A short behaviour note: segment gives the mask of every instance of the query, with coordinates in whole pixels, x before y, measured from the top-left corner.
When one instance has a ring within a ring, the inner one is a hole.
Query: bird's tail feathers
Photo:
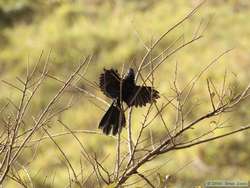
[[[100,120],[99,128],[102,129],[104,134],[109,135],[111,132],[112,129],[112,134],[115,135],[125,126],[125,116],[124,112],[121,108],[120,102],[115,100],[113,102],[107,111],[104,115],[101,121]]]

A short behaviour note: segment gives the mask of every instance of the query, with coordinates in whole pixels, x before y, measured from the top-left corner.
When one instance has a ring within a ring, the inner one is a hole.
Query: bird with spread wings
[[[140,86],[136,85],[135,80],[135,75],[134,71],[131,67],[123,79],[122,79],[119,74],[117,70],[111,69],[104,69],[104,72],[100,76],[100,81],[99,85],[101,90],[105,95],[113,100],[112,104],[104,115],[99,124],[99,128],[103,130],[103,133],[107,135],[111,133],[111,129],[113,135],[116,135],[126,123],[125,116],[121,103],[125,102],[129,108],[132,106],[139,107],[146,106],[147,103],[151,103],[156,101],[159,97],[159,92],[151,87],[147,86]]]

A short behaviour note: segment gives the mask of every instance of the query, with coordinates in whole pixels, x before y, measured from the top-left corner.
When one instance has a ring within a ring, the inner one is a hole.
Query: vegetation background
[[[122,64],[127,68],[134,62],[140,61],[145,52],[144,43],[148,45],[182,17],[197,4],[197,0],[179,0],[175,1],[167,0],[146,0],[140,1],[130,0],[0,0],[0,80],[14,81],[16,76],[22,77],[28,64],[35,64],[43,50],[46,55],[51,49],[51,73],[61,78],[65,78],[77,63],[85,56],[92,53],[93,57],[86,76],[90,80],[98,83],[98,77],[103,68],[115,67],[121,70]],[[227,49],[234,48],[231,52],[221,59],[219,64],[215,65],[199,82],[191,98],[201,104],[193,114],[189,114],[190,118],[196,113],[201,112],[209,108],[208,103],[203,101],[203,97],[207,95],[206,78],[209,77],[221,84],[225,71],[227,72],[228,80],[233,82],[234,90],[238,90],[247,84],[250,79],[250,0],[211,0],[206,2],[199,12],[163,41],[159,47],[159,51],[164,49],[182,33],[188,36],[194,33],[201,20],[210,21],[202,39],[188,47],[169,59],[158,71],[155,83],[155,87],[163,94],[167,96],[171,95],[170,83],[173,79],[176,61],[179,65],[179,76],[178,80],[182,85],[196,74],[217,55]],[[173,187],[189,187],[195,185],[200,185],[207,179],[250,180],[250,135],[248,131],[218,141],[162,156],[142,168],[152,168],[164,165],[159,171],[158,176],[172,175]],[[18,161],[30,159],[28,170],[33,183],[37,187],[62,187],[68,182],[67,171],[58,151],[48,138],[39,143],[36,151],[27,150]],[[96,107],[86,95],[70,89],[69,96],[74,96],[72,108],[61,115],[60,119],[73,129],[78,130],[84,129],[91,130],[96,130],[103,111]],[[96,151],[98,155],[105,156],[111,154],[105,165],[113,169],[115,139],[104,135],[92,134],[78,134],[89,151]],[[49,78],[39,94],[31,110],[39,112],[61,84]],[[77,170],[81,154],[77,145],[69,135],[56,138]],[[246,101],[244,106],[240,107],[238,111],[225,115],[225,120],[236,126],[249,123],[250,117],[250,101]],[[16,91],[1,82],[0,87],[0,104],[4,105],[7,98],[17,101],[20,96]],[[140,120],[143,110],[136,109],[133,121],[133,129],[136,133],[136,126]],[[81,79],[79,86],[90,90],[107,101],[100,91],[90,87]],[[51,124],[51,133],[56,134],[64,131],[55,119]],[[169,124],[174,121],[175,116],[170,109],[165,112],[165,116]],[[156,120],[155,127],[151,130],[156,138],[159,131]],[[5,187],[17,187],[13,181],[7,181]],[[103,104],[97,104],[105,108]],[[69,101],[65,100],[65,104]]]

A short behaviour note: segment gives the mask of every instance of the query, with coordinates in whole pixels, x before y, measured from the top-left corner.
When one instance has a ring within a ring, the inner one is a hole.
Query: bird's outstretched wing
[[[125,102],[126,102],[128,106],[132,106],[139,107],[137,106],[143,107],[141,106],[146,106],[147,103],[151,103],[156,101],[160,96],[159,97],[159,92],[151,87],[147,86],[135,86],[129,97]]]
[[[119,74],[117,70],[111,69],[108,70],[104,69],[104,74],[103,72],[100,76],[99,85],[101,90],[106,96],[111,98],[115,98],[119,97],[120,93],[120,83],[121,79]]]

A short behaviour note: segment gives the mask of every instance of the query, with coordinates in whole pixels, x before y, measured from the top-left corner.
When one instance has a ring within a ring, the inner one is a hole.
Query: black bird
[[[129,107],[133,106],[138,107],[146,106],[147,103],[151,103],[156,101],[159,97],[159,92],[155,90],[151,87],[145,86],[139,86],[135,84],[135,75],[134,71],[131,67],[127,73],[124,79],[121,78],[117,70],[111,69],[104,69],[104,73],[100,74],[100,81],[99,85],[101,90],[105,95],[113,100],[112,104],[104,115],[99,124],[99,128],[102,129],[104,134],[109,135],[112,129],[112,134],[115,135],[121,130],[121,128],[125,126],[125,115],[123,109],[121,109],[121,101],[125,102]]]

